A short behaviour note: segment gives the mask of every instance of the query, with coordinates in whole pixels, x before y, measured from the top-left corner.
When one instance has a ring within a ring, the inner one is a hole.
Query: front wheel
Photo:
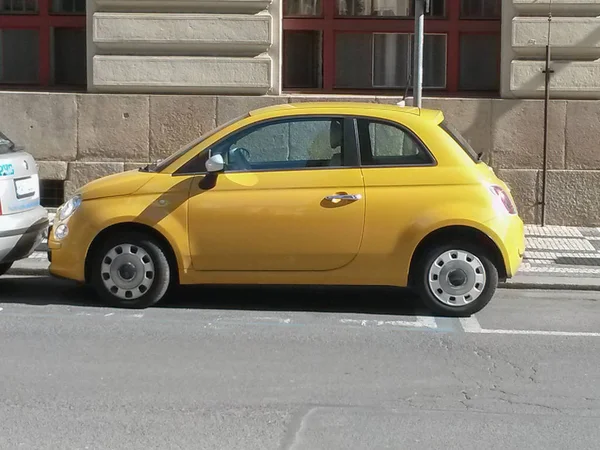
[[[13,263],[11,262],[12,263],[8,263],[0,264],[0,276],[4,275],[11,268]]]
[[[171,269],[164,250],[154,239],[139,233],[125,233],[109,238],[93,256],[91,282],[99,296],[107,303],[113,306],[127,308],[145,308],[156,304],[166,295],[171,283]]]
[[[498,273],[497,269],[485,252],[475,246],[459,243],[435,246],[427,252],[419,264],[416,282],[416,288],[427,307],[435,313],[448,316],[469,316],[483,309],[491,300],[498,286]]]

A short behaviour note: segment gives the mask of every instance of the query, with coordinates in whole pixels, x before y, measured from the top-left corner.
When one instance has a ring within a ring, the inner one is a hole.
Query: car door
[[[412,249],[404,240],[426,217],[428,206],[435,202],[439,202],[440,182],[436,177],[433,168],[436,164],[435,159],[416,134],[401,124],[386,120],[361,118],[357,120],[357,131],[359,142],[361,163],[368,201],[366,215],[365,230],[361,252],[371,256],[371,261],[376,261],[383,267],[390,268],[396,277],[406,269]]]
[[[199,174],[192,184],[189,202],[189,240],[193,269],[203,271],[324,271],[338,269],[350,263],[358,253],[362,237],[365,211],[364,186],[358,160],[352,121],[337,117],[300,117],[296,116],[262,122],[235,132],[200,155],[199,160],[205,162],[209,155],[222,154],[226,169],[211,182],[207,183],[208,178],[216,175]]]

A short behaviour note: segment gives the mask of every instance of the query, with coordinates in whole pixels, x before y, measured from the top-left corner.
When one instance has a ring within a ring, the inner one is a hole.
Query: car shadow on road
[[[196,287],[178,287],[164,300],[153,308],[177,309],[271,311],[291,311],[356,313],[412,316],[429,314],[423,307],[417,296],[408,290],[390,287],[343,287],[321,286],[200,286]],[[67,281],[62,281],[47,277],[0,278],[0,304],[24,304],[37,306],[56,305],[63,305],[79,307],[105,307],[91,288]]]

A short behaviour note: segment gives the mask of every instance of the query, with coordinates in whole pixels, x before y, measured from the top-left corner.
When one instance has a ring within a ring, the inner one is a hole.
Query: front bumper
[[[58,278],[66,279],[81,282],[85,282],[85,262],[88,248],[95,235],[94,231],[85,220],[79,211],[65,221],[59,221],[57,217],[48,232],[48,257],[51,264],[49,268],[50,274]],[[62,240],[57,240],[54,235],[54,228],[62,224],[66,224],[69,228],[69,235]]]

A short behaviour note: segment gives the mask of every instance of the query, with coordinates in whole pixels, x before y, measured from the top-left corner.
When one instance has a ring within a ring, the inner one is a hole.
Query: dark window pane
[[[423,67],[423,88],[446,88],[446,35],[442,34],[427,34],[424,36]]]
[[[411,68],[410,35],[406,34],[374,34],[374,60],[373,87],[404,87],[407,83]]]
[[[337,0],[336,14],[340,16],[358,16],[381,17],[408,17],[414,15],[414,0]],[[444,16],[444,0],[431,0],[430,9],[426,15],[431,16]]]
[[[37,0],[0,0],[0,14],[5,13],[20,13],[18,14],[26,13],[30,13],[37,12],[38,8]]]
[[[39,34],[37,30],[17,29],[2,29],[0,32],[0,83],[27,84],[34,84],[39,82]]]
[[[56,28],[54,31],[53,56],[54,84],[61,85],[86,85],[86,37],[85,30],[79,29]]]
[[[361,118],[358,122],[359,137],[361,145],[361,161],[362,165],[370,166],[401,165],[416,165],[431,164],[433,161],[430,155],[420,143],[408,132],[400,127],[386,123],[371,121]],[[368,133],[368,139],[364,138]]]
[[[344,33],[336,36],[336,88],[404,88],[412,71],[413,53],[410,49],[413,39],[407,34],[383,33],[371,34]],[[424,88],[443,88],[446,84],[446,35],[427,34],[424,38],[424,61],[423,84]]]
[[[284,16],[319,16],[322,14],[321,5],[321,0],[284,0],[285,7],[284,12]]]
[[[373,35],[370,33],[340,33],[336,35],[335,74],[335,87],[340,88],[372,88],[373,70],[372,58],[373,48]]]
[[[460,16],[463,18],[501,18],[501,0],[461,0],[461,5]]]
[[[499,79],[500,35],[463,34],[460,38],[460,69],[459,88],[463,90],[499,90]]]
[[[318,88],[322,87],[322,45],[321,32],[317,31],[284,31],[284,50],[283,54],[284,66],[284,88]]]
[[[52,0],[52,11],[58,13],[85,13],[86,9],[86,0]]]

